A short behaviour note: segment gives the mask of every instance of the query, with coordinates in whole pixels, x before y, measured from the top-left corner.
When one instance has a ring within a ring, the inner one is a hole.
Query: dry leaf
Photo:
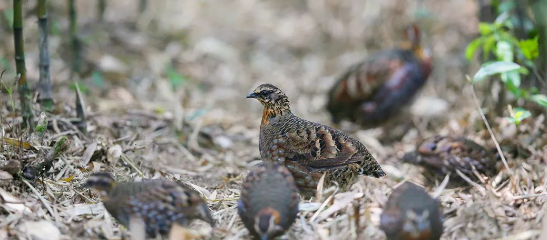
[[[123,152],[121,146],[117,144],[114,145],[107,149],[107,159],[110,163],[111,164],[115,164],[120,158]]]
[[[352,192],[348,192],[346,193],[342,193],[337,195],[337,197],[340,196],[340,199],[336,199],[333,205],[324,211],[317,217],[317,221],[321,221],[321,220],[325,219],[335,212],[342,209],[343,208],[347,207],[353,200],[363,197],[363,193]]]
[[[24,141],[22,141],[15,139],[3,137],[1,141],[9,145],[16,147],[21,147],[25,149],[35,149],[33,150],[37,149],[34,147],[29,143]]]
[[[56,240],[60,239],[61,235],[60,231],[52,222],[45,220],[39,221],[28,221],[24,222],[19,225],[19,230],[25,234],[32,237],[32,239],[39,240]]]
[[[96,150],[98,145],[97,142],[94,142],[90,144],[84,152],[80,160],[80,166],[85,167],[83,166],[87,166],[93,154]]]
[[[14,196],[10,193],[6,191],[2,188],[0,188],[1,206],[5,208],[7,210],[26,214],[30,214],[33,212],[27,207],[26,207],[22,201]]]

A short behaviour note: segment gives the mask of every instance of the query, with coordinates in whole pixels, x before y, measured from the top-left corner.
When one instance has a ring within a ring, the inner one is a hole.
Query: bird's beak
[[[254,92],[251,93],[250,93],[245,97],[248,98],[257,98],[258,96],[259,95]]]

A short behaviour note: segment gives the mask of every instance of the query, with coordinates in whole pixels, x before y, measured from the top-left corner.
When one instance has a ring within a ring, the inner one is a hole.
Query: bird
[[[438,200],[434,199],[421,187],[409,182],[405,182],[394,190],[389,197],[386,203],[380,218],[380,227],[385,233],[388,240],[438,240],[442,236],[443,230],[443,219]]]
[[[259,101],[263,106],[263,113],[260,127],[259,142],[259,151],[263,161],[274,161],[283,162],[288,169],[292,172],[301,194],[308,196],[314,194],[321,176],[325,174],[324,184],[328,187],[333,186],[336,181],[342,190],[346,190],[358,179],[357,175],[366,175],[378,178],[386,175],[379,164],[362,143],[346,134],[325,125],[309,121],[296,116],[291,112],[289,100],[285,93],[272,84],[266,83],[260,85],[246,96],[249,98],[253,98]]]
[[[297,216],[300,197],[293,177],[290,171],[280,163],[270,161],[261,163],[250,171],[243,183],[240,198],[237,203],[238,213],[245,226],[256,239],[265,240],[269,240],[281,235],[290,228]]]
[[[337,125],[343,120],[351,121],[364,129],[379,127],[402,115],[406,109],[426,82],[432,70],[432,63],[429,51],[420,45],[421,40],[419,27],[413,24],[406,27],[403,33],[403,40],[399,47],[394,49],[381,51],[350,67],[341,74],[329,91],[326,108],[331,115],[333,123]]]
[[[91,175],[82,186],[99,191],[103,204],[108,212],[123,225],[133,231],[130,226],[134,218],[144,222],[146,236],[150,238],[154,238],[158,235],[165,236],[170,233],[172,227],[187,226],[191,220],[200,219],[214,226],[214,221],[205,201],[198,192],[186,186],[164,179],[159,179],[145,180],[141,182],[118,182],[113,178],[111,174],[104,172],[96,172]]]
[[[493,176],[496,172],[496,160],[491,151],[486,149],[477,143],[462,136],[454,137],[437,135],[436,136],[424,139],[417,144],[416,150],[405,154],[402,159],[403,162],[421,166],[427,170],[427,174],[435,178],[440,179],[444,178],[449,173],[451,178],[461,183],[463,179],[457,174],[456,169],[467,176],[472,179],[476,179],[476,175],[473,172],[473,168],[478,172],[486,176]]]

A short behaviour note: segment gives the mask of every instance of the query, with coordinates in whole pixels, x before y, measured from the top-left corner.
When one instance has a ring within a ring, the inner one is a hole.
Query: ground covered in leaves
[[[83,67],[80,76],[70,74],[72,54],[65,1],[50,1],[50,37],[51,71],[56,107],[54,113],[47,115],[48,126],[43,136],[20,130],[20,118],[14,110],[8,92],[3,89],[0,101],[2,140],[0,162],[3,167],[10,160],[19,161],[24,166],[37,166],[50,156],[53,146],[64,135],[70,142],[70,147],[52,162],[51,168],[43,173],[26,173],[35,179],[15,179],[5,171],[0,171],[0,239],[37,239],[40,235],[52,239],[120,239],[123,229],[104,210],[96,194],[80,186],[91,172],[100,170],[112,172],[118,180],[135,181],[145,178],[166,178],[189,183],[205,196],[218,226],[214,230],[197,221],[194,228],[208,239],[249,239],[247,232],[237,215],[236,206],[241,182],[250,167],[259,162],[258,140],[261,106],[255,101],[245,99],[245,95],[259,84],[268,82],[277,85],[289,95],[294,113],[304,118],[327,124],[331,122],[324,108],[326,93],[336,77],[347,67],[376,50],[394,46],[403,27],[414,20],[423,27],[424,41],[432,50],[434,71],[421,95],[412,107],[414,127],[400,140],[381,143],[382,129],[358,131],[351,134],[367,145],[389,176],[384,179],[362,178],[350,191],[303,201],[299,218],[284,238],[293,239],[386,239],[379,227],[379,216],[391,190],[404,180],[423,184],[429,192],[440,198],[445,216],[445,239],[539,239],[545,216],[543,207],[546,197],[545,164],[547,153],[544,115],[534,116],[517,127],[502,116],[488,118],[510,168],[502,168],[498,176],[461,188],[449,188],[443,183],[427,184],[419,168],[401,163],[403,153],[412,150],[419,139],[437,134],[464,135],[490,148],[495,147],[475,104],[464,74],[473,74],[477,67],[463,60],[465,45],[478,33],[477,6],[476,1],[316,0],[277,1],[239,0],[217,1],[187,0],[168,0],[152,1],[144,13],[139,14],[137,1],[108,1],[105,19],[101,22],[96,19],[96,1],[78,1],[79,31],[83,44]],[[10,1],[2,1],[0,7],[5,15],[0,24],[0,61],[5,70],[1,81],[10,89],[15,78],[13,41],[9,23]],[[33,0],[25,3],[25,42],[28,77],[34,87],[38,78],[38,33]],[[79,81],[86,105],[87,133],[81,132],[76,118],[74,81]],[[480,101],[491,97],[490,90],[478,87],[477,94]],[[40,115],[39,104],[34,104],[35,114]],[[26,144],[16,144],[21,138]]]

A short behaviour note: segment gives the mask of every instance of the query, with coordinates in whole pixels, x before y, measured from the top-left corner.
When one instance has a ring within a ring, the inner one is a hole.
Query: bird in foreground
[[[165,236],[171,233],[172,228],[177,229],[186,226],[194,219],[201,219],[213,226],[214,224],[211,214],[205,202],[198,192],[190,188],[171,181],[161,179],[145,180],[141,182],[123,182],[117,183],[110,174],[101,172],[90,175],[83,187],[92,188],[99,191],[104,205],[107,211],[122,224],[133,232],[130,226],[135,222],[140,221],[144,224],[147,237],[154,238],[158,235]]]
[[[265,240],[269,240],[281,235],[290,228],[294,222],[298,212],[298,206],[300,199],[293,177],[288,169],[279,163],[269,161],[262,163],[251,171],[246,178],[243,184],[241,192],[241,196],[238,202],[238,212],[244,224],[249,231],[256,239]]]
[[[430,54],[420,45],[420,32],[418,26],[412,25],[406,28],[403,35],[404,40],[398,48],[379,52],[364,61],[352,66],[340,76],[329,92],[328,97],[327,109],[331,114],[333,122],[337,124],[344,120],[348,120],[364,128],[370,128],[379,127],[402,113],[423,86],[428,78],[432,69]]]
[[[491,177],[496,173],[496,161],[492,153],[480,145],[473,141],[462,137],[436,136],[422,140],[417,146],[415,152],[406,153],[402,160],[405,162],[421,166],[427,171],[427,175],[433,175],[433,178],[442,179],[449,173],[451,178],[461,183],[463,180],[456,171],[457,169],[471,179],[476,179],[476,175],[473,172],[473,168],[479,173]]]
[[[409,182],[405,182],[391,193],[381,215],[380,222],[380,227],[385,233],[389,240],[439,240],[443,231],[442,215],[438,201],[434,199],[421,187]]]
[[[343,190],[348,188],[358,179],[357,175],[366,175],[378,178],[386,175],[379,164],[362,143],[342,132],[324,125],[305,120],[294,115],[291,111],[288,98],[280,89],[270,84],[262,84],[249,94],[246,98],[255,98],[264,106],[260,129],[259,149],[263,161],[276,161],[283,162],[288,169],[292,172],[300,192],[305,195],[313,194],[323,173],[326,173],[324,185],[328,187],[336,181]]]

